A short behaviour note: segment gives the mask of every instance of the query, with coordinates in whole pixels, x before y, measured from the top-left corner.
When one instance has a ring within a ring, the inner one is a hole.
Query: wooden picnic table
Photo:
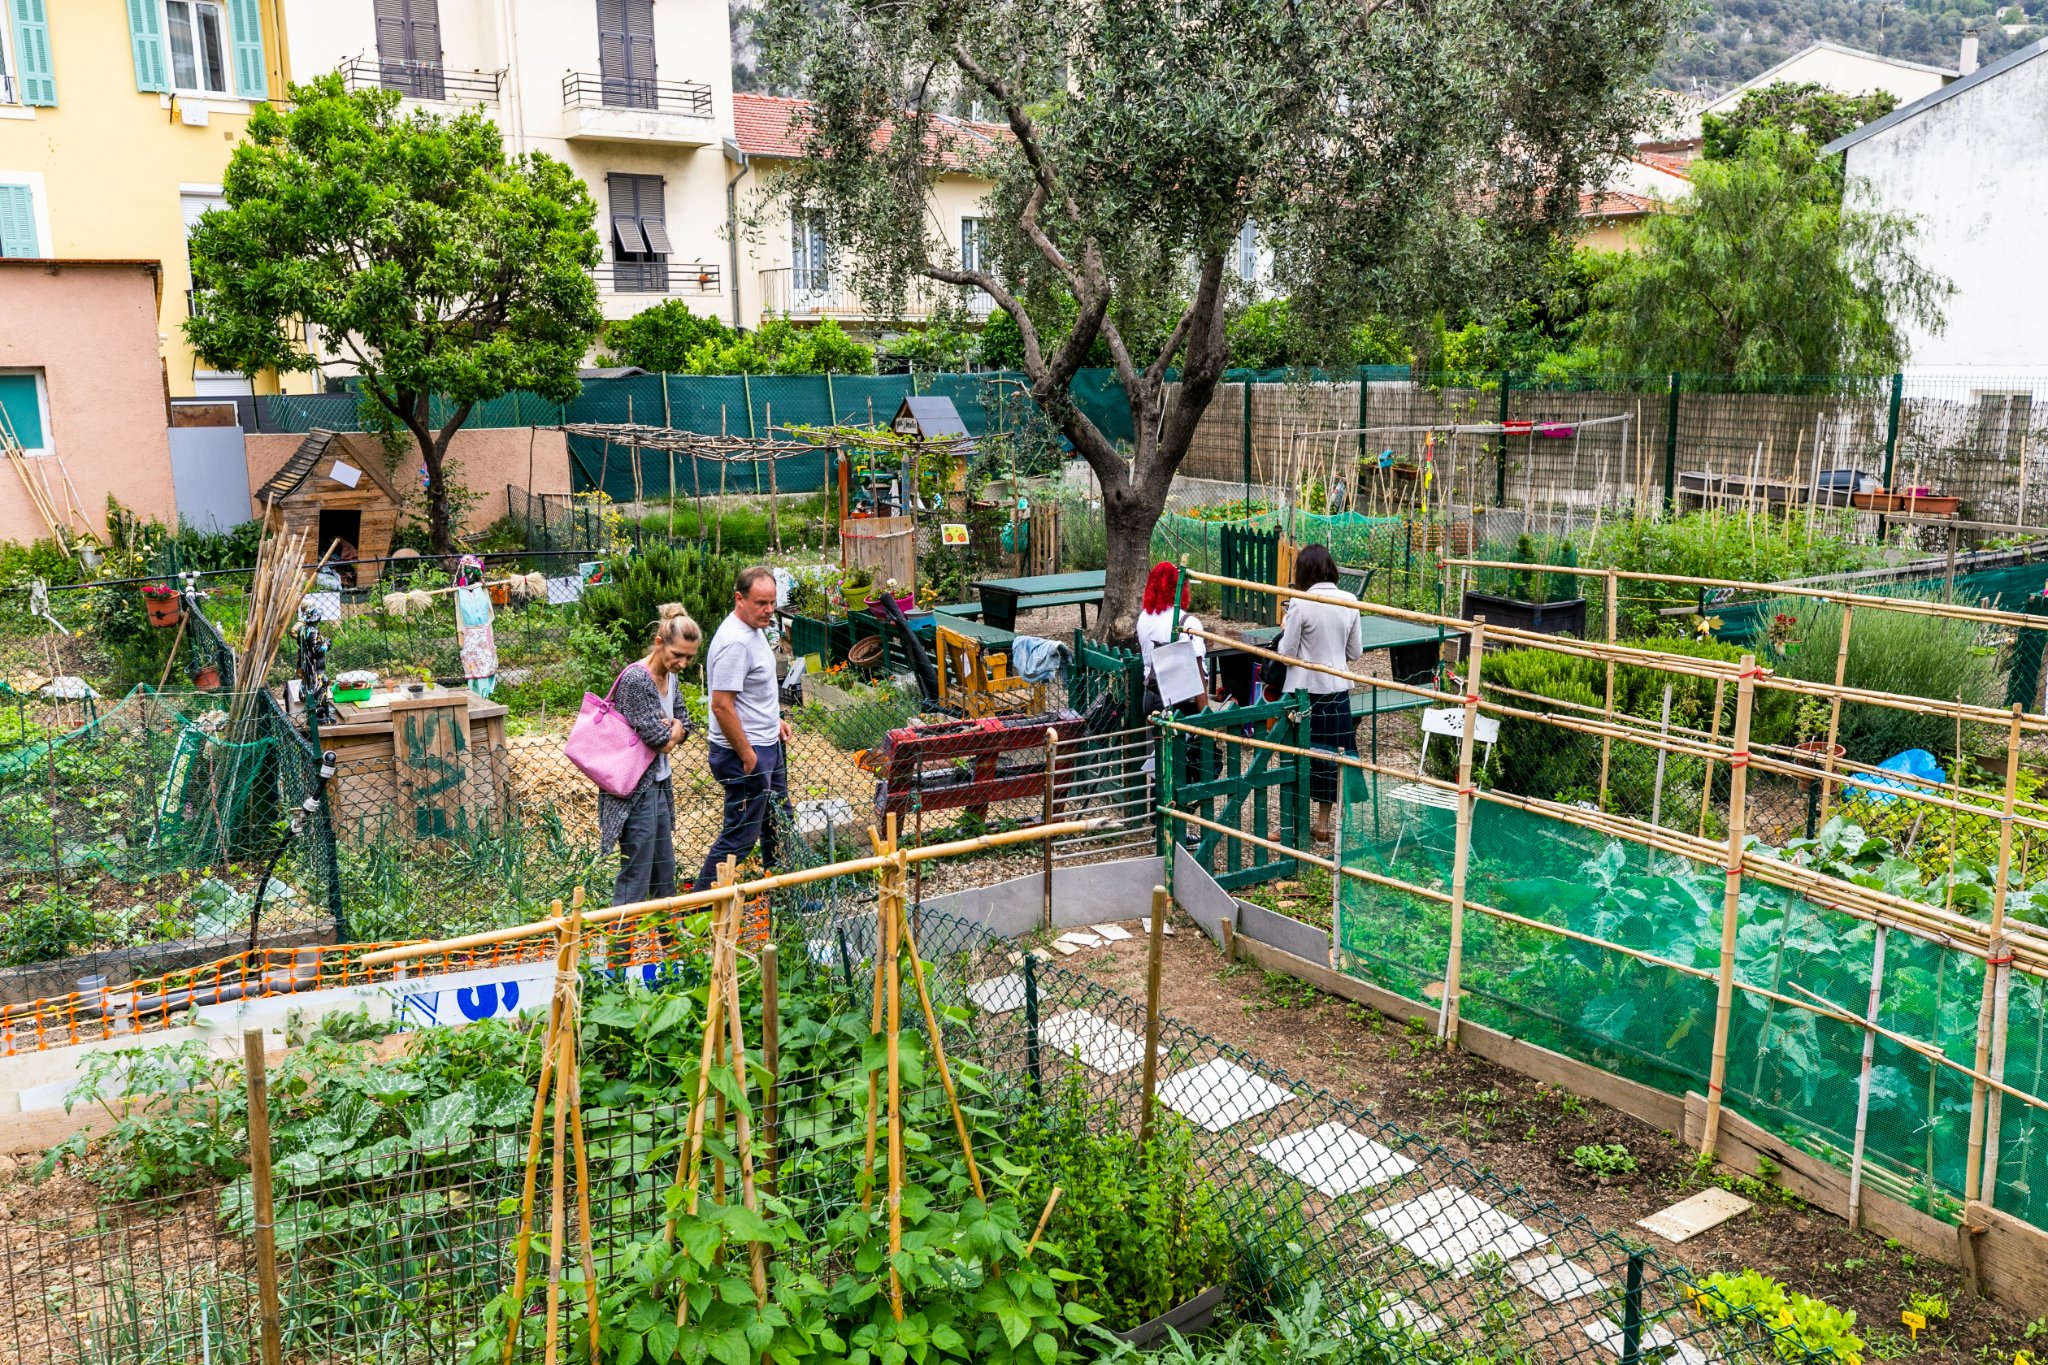
[[[1054,574],[982,580],[970,585],[979,593],[984,623],[1014,632],[1018,612],[1068,605],[1081,607],[1081,628],[1086,629],[1086,607],[1103,601],[1106,576],[1104,569]]]

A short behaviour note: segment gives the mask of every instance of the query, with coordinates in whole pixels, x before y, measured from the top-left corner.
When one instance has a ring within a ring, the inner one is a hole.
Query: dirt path
[[[1184,919],[1166,942],[1161,986],[1166,1012],[1193,1027],[1239,1046],[1405,1127],[1604,1230],[1654,1244],[1664,1258],[1702,1273],[1754,1268],[1839,1308],[1853,1309],[1871,1359],[2010,1360],[2016,1351],[2035,1348],[2021,1314],[1966,1296],[1955,1268],[1925,1261],[1871,1233],[1852,1233],[1843,1220],[1751,1185],[1739,1191],[1757,1201],[1756,1210],[1676,1248],[1633,1227],[1636,1220],[1698,1190],[1691,1153],[1676,1137],[1619,1112],[1464,1053],[1440,1049],[1433,1038],[1285,976],[1224,962],[1214,944]],[[1138,937],[1062,960],[1126,994],[1143,997],[1145,943]],[[1572,1164],[1577,1147],[1621,1143],[1638,1166],[1632,1175],[1603,1180]],[[1951,1319],[1910,1341],[1899,1314],[1914,1294],[1940,1294],[1951,1306]]]

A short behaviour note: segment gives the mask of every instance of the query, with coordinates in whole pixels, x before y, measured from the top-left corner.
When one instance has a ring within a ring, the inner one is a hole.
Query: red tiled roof
[[[1689,161],[1684,158],[1663,152],[1638,149],[1632,158],[1643,165],[1678,178],[1689,180]]]
[[[812,102],[802,99],[746,93],[734,93],[735,140],[742,151],[753,157],[794,160],[804,155],[805,113]],[[968,173],[977,159],[999,141],[1009,137],[1008,128],[933,114],[924,137],[928,148],[938,153],[938,162],[946,169]],[[876,133],[877,145],[886,145],[893,132],[893,124],[885,123]]]
[[[1627,218],[1644,216],[1661,211],[1662,205],[1649,197],[1626,191],[1607,190],[1581,193],[1579,203],[1579,218]]]

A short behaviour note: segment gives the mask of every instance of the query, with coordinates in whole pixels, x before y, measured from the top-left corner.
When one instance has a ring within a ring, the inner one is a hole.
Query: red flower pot
[[[149,624],[154,627],[163,628],[177,626],[183,619],[183,609],[181,599],[174,593],[151,593],[145,590],[143,598]]]
[[[217,690],[221,685],[221,675],[217,666],[207,665],[197,670],[194,675],[194,683],[196,688],[203,691]]]

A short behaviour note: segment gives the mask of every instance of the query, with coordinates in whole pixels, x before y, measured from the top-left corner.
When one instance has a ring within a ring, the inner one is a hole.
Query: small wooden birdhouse
[[[384,452],[375,436],[313,429],[285,465],[252,494],[256,512],[266,519],[266,533],[307,531],[309,551],[317,561],[338,541],[348,546],[350,560],[363,561],[355,569],[356,587],[375,583],[388,557],[402,502],[383,469]]]

